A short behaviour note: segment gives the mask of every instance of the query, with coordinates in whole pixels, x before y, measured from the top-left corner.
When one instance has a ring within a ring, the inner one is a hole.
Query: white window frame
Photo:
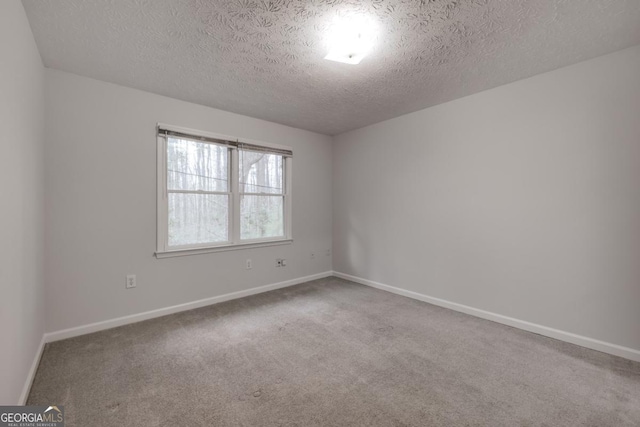
[[[239,149],[234,146],[229,146],[229,153],[230,187],[228,193],[230,197],[229,215],[229,241],[224,242],[177,246],[168,246],[168,197],[167,174],[167,138],[157,133],[157,237],[156,258],[162,258],[252,248],[279,245],[285,245],[293,243],[292,228],[292,156],[283,156],[284,170],[284,192],[282,196],[284,200],[284,236],[275,238],[271,237],[249,240],[241,239],[240,224],[240,207],[241,199],[239,189]],[[211,138],[226,141],[235,141],[239,144],[243,143],[266,148],[292,150],[289,147],[247,139],[240,140],[229,136],[158,123],[157,129],[167,130],[192,135],[195,141],[201,142],[196,137]],[[212,192],[212,194],[228,194],[219,192]]]

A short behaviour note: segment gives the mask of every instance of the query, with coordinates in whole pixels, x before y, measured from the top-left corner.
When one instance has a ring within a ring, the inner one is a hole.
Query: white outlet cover
[[[136,276],[134,275],[127,275],[126,277],[126,281],[125,285],[127,289],[135,288],[137,285],[136,280]]]

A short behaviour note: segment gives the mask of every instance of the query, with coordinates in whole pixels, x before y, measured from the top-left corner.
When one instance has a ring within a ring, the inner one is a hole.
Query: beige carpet
[[[330,278],[46,345],[28,404],[65,406],[68,426],[437,426],[640,426],[640,364],[338,279]]]

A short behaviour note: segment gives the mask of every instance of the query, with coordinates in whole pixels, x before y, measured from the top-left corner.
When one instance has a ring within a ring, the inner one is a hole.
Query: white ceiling
[[[640,0],[200,0],[23,0],[41,55],[46,66],[163,95],[313,131],[333,135],[640,43]],[[327,52],[323,38],[335,15],[367,14],[378,22],[380,34],[373,52],[357,66],[323,60]]]

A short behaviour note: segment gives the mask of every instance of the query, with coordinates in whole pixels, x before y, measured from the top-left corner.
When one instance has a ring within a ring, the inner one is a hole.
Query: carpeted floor
[[[130,426],[501,426],[640,426],[640,364],[335,278],[330,278],[54,343],[47,345],[27,404],[65,406],[67,427]]]

